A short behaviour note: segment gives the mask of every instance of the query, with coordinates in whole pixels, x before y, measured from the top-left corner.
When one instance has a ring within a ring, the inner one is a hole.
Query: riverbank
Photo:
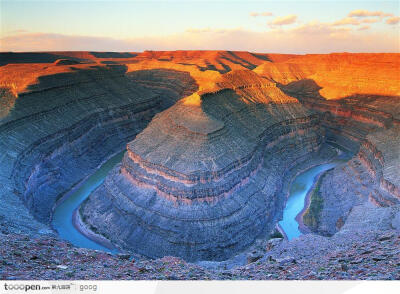
[[[99,250],[108,251],[115,254],[118,251],[116,247],[103,236],[98,235],[85,226],[78,212],[81,204],[104,180],[110,170],[121,161],[125,151],[121,151],[111,155],[105,159],[95,172],[86,177],[78,184],[61,198],[57,203],[53,210],[51,225],[54,230],[56,230],[60,238],[67,240],[78,247],[89,248]]]
[[[199,264],[188,263],[176,257],[166,257],[154,260],[137,258],[128,254],[113,255],[103,251],[75,247],[68,242],[52,236],[43,236],[36,238],[21,234],[8,233],[5,229],[0,235],[0,265],[0,279],[44,279],[48,280],[61,279],[132,279],[143,280],[152,279],[185,280],[189,279],[200,280],[269,280],[304,279],[308,280],[321,279],[400,279],[400,222],[400,207],[379,208],[366,206],[360,209],[353,209],[343,229],[331,238],[311,234],[303,235],[289,242],[285,240],[281,241],[274,247],[265,251],[256,259],[234,264],[229,268],[224,268],[223,263],[214,268]],[[80,223],[78,210],[74,210],[74,215]],[[368,226],[361,225],[366,221],[370,222]],[[355,225],[348,227],[348,222]]]
[[[97,234],[86,227],[81,218],[81,216],[79,212],[79,206],[78,208],[74,210],[72,217],[72,223],[73,225],[76,229],[78,231],[84,236],[89,239],[106,248],[111,250],[113,253],[117,253],[119,250],[107,239],[103,236]]]
[[[332,163],[339,154],[338,150],[331,146],[326,145],[315,154],[308,160],[302,162],[291,169],[285,178],[281,194],[285,200],[281,215],[278,222],[278,228],[287,240],[298,237],[303,233],[298,228],[298,224],[296,220],[297,215],[304,209],[305,199],[304,201],[306,195],[303,193],[307,193],[314,183],[310,184],[310,180],[314,181],[313,171],[323,168]]]
[[[51,223],[53,219],[54,211],[65,201],[72,195],[77,192],[78,189],[82,188],[82,185],[94,174],[108,161],[117,155],[125,153],[125,149],[122,150],[114,153],[104,159],[93,171],[93,172],[87,175],[78,182],[74,184],[71,188],[58,199],[57,200],[52,208],[52,212],[50,220],[50,224]]]
[[[311,187],[307,193],[305,197],[305,204],[303,208],[300,212],[296,217],[296,220],[299,226],[299,230],[304,234],[313,233],[312,229],[305,224],[303,219],[305,214],[309,210],[312,203],[312,198],[316,190],[319,186],[322,180],[324,175],[330,171],[338,167],[343,166],[354,154],[350,151],[337,145],[331,145],[335,147],[338,153],[335,159],[330,162],[336,165],[329,169],[323,171],[317,175],[314,179]]]
[[[310,233],[312,232],[310,228],[305,225],[303,219],[304,215],[309,208],[310,207],[312,194],[314,193],[315,189],[317,186],[322,175],[326,173],[326,172],[330,170],[326,170],[317,175],[314,179],[313,183],[311,187],[306,195],[305,202],[303,209],[300,212],[295,218],[299,226],[299,230],[304,234]]]
[[[321,149],[314,153],[310,154],[299,163],[294,165],[284,176],[282,187],[280,193],[276,196],[284,200],[281,202],[281,206],[276,207],[277,214],[276,214],[274,222],[276,223],[276,228],[282,235],[286,240],[288,239],[286,234],[281,226],[280,227],[279,221],[282,220],[283,215],[283,211],[286,205],[290,192],[290,188],[293,182],[298,175],[313,167],[323,164],[333,159],[338,154],[333,147],[327,144],[324,144]]]
[[[306,226],[303,221],[303,217],[311,204],[311,196],[321,176],[328,171],[349,160],[354,155],[347,150],[344,150],[336,145],[329,146],[329,147],[322,151],[308,162],[303,163],[298,166],[293,167],[288,176],[287,184],[283,187],[282,192],[286,200],[282,217],[278,223],[278,228],[285,237],[285,239],[291,240],[300,236],[305,233],[310,233],[311,229]]]

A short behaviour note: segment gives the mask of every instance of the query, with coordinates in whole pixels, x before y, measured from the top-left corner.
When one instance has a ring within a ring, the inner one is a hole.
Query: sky
[[[362,52],[400,52],[400,1],[322,0],[293,1],[289,0],[231,1],[224,0],[214,1],[191,0],[181,1],[138,1],[132,0],[118,1],[73,0],[67,1],[55,0],[51,1],[35,0],[0,0],[0,51],[57,51],[68,50],[109,51],[122,51],[137,52],[147,50],[242,50],[256,52],[297,53]]]

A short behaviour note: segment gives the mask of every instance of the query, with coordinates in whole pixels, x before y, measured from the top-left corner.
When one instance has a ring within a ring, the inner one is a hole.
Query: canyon
[[[0,213],[1,237],[16,235],[42,239],[54,238],[61,242],[52,223],[55,209],[107,160],[125,150],[123,158],[108,174],[105,179],[78,208],[72,221],[91,239],[108,241],[122,254],[127,254],[150,264],[168,256],[180,257],[186,265],[211,270],[231,267],[230,277],[241,276],[235,268],[241,255],[250,263],[261,262],[261,266],[290,254],[305,261],[324,255],[333,248],[344,252],[356,244],[376,242],[388,234],[397,239],[400,232],[400,54],[379,53],[344,53],[299,55],[220,51],[147,51],[143,52],[68,52],[0,53]],[[349,155],[348,161],[320,173],[312,185],[302,217],[301,236],[292,240],[273,240],[284,231],[279,225],[293,181],[297,175],[313,167],[332,162],[342,151]],[[385,258],[396,269],[400,256],[398,251]],[[355,266],[364,267],[362,261]]]

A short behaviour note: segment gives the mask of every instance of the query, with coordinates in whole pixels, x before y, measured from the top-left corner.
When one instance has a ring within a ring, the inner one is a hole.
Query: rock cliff
[[[82,209],[83,219],[93,228],[124,248],[133,250],[150,257],[159,257],[167,255],[178,255],[190,260],[209,259],[222,260],[247,247],[256,239],[272,229],[277,209],[282,200],[275,196],[280,190],[282,176],[294,162],[304,159],[307,154],[318,150],[322,139],[318,118],[301,105],[296,99],[287,96],[272,83],[250,71],[234,71],[222,76],[211,91],[203,90],[198,96],[198,103],[194,103],[192,96],[177,103],[172,107],[156,116],[145,130],[127,145],[127,152],[121,165],[116,168],[101,187],[92,195]]]
[[[75,52],[0,54],[0,178],[1,182],[0,199],[3,204],[0,213],[13,230],[31,234],[46,229],[56,202],[113,154],[123,149],[127,150],[123,160],[80,208],[82,218],[87,227],[103,235],[120,248],[154,258],[171,255],[190,260],[225,260],[248,248],[258,239],[268,238],[282,214],[288,185],[296,172],[331,158],[336,145],[349,150],[356,155],[345,166],[327,172],[319,184],[319,192],[323,203],[314,232],[331,237],[340,230],[355,207],[370,202],[375,208],[397,205],[400,200],[399,190],[400,142],[399,54],[349,54],[303,55],[258,54],[226,51],[184,51],[162,52],[147,51],[140,53]]]
[[[314,109],[321,116],[321,125],[325,130],[325,139],[327,143],[340,146],[355,154],[344,167],[335,169],[327,172],[320,183],[319,192],[324,204],[319,216],[320,222],[315,231],[321,234],[331,236],[340,230],[351,211],[354,207],[368,201],[379,207],[399,204],[400,200],[399,193],[399,179],[400,155],[399,140],[400,96],[374,95],[353,95],[337,100],[326,100],[321,94],[320,88],[313,80],[303,80],[296,82],[291,82],[286,85],[279,85],[283,91],[296,97],[309,109]],[[395,80],[399,77],[395,75]]]
[[[168,79],[168,83],[163,87],[146,84],[146,77],[137,78],[140,73],[130,74],[126,72],[126,67],[118,65],[105,67],[68,68],[62,73],[40,76],[37,82],[32,84],[15,97],[8,89],[2,101],[8,101],[9,96],[14,97],[14,102],[0,121],[0,175],[2,186],[0,193],[3,204],[9,211],[4,213],[6,218],[11,217],[10,222],[18,222],[18,218],[14,218],[14,213],[26,216],[21,227],[30,226],[29,217],[21,206],[15,204],[15,197],[21,199],[34,217],[41,222],[48,223],[54,204],[70,189],[94,170],[111,155],[124,149],[126,143],[133,139],[137,133],[144,129],[155,114],[172,105],[179,99],[197,89],[195,82],[187,73],[164,70],[153,72],[153,76],[158,76],[158,80]]]

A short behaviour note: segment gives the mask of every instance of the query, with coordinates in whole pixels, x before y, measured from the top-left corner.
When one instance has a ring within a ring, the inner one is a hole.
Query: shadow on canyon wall
[[[3,155],[0,159],[0,176],[10,179],[10,189],[21,198],[30,211],[38,220],[47,223],[51,215],[51,210],[55,202],[68,190],[93,171],[97,166],[111,155],[124,149],[127,143],[135,138],[136,134],[145,128],[154,115],[174,104],[179,99],[190,94],[197,89],[197,85],[188,73],[174,70],[144,70],[127,74],[127,67],[123,65],[94,66],[84,69],[75,69],[71,72],[61,73],[39,77],[37,83],[29,86],[25,92],[16,97],[5,90],[1,102],[6,102],[8,110],[4,111],[0,124],[0,151]],[[0,198],[10,197],[5,188]],[[152,84],[152,79],[158,80]],[[16,211],[21,208],[13,207]]]
[[[43,53],[39,52],[35,53],[31,52],[24,53],[4,52],[0,54],[0,66],[3,66],[9,64],[37,63],[52,63],[59,59],[69,59],[80,62],[85,63],[91,62],[89,59],[76,57],[70,55],[65,55],[61,53],[57,54],[58,53]]]

